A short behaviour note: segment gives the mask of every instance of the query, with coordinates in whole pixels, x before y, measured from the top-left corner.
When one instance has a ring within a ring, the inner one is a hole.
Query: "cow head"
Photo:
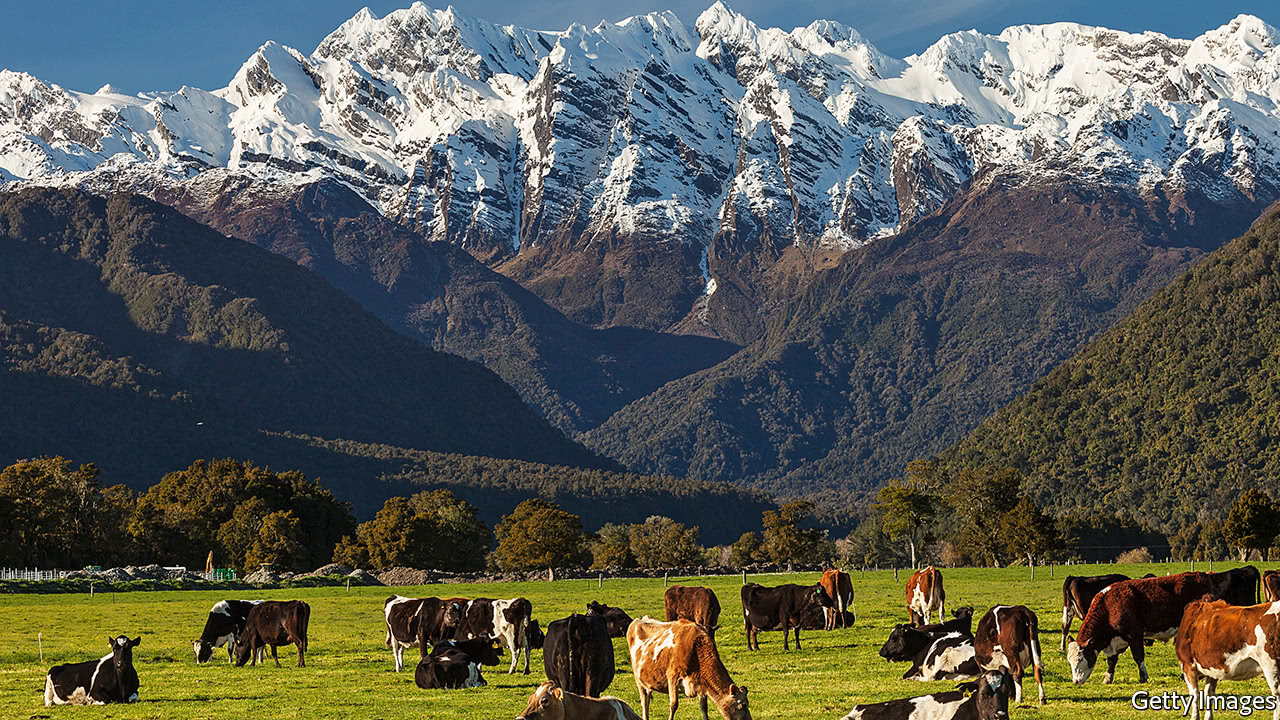
[[[1067,653],[1068,662],[1071,672],[1073,684],[1082,684],[1088,679],[1096,664],[1098,657],[1097,650],[1082,646],[1077,641],[1074,636],[1068,644]]]
[[[966,620],[971,620],[974,614],[974,608],[971,606],[961,606],[953,609],[953,616],[955,619]]]
[[[132,648],[140,644],[140,636],[131,640],[125,636],[118,636],[114,638],[109,638],[109,643],[112,650],[112,663],[118,673],[132,664]]]
[[[592,601],[587,603],[586,607],[589,613],[604,614],[609,610],[610,607],[597,601]]]
[[[455,628],[461,625],[464,619],[464,609],[461,603],[455,601],[447,603],[444,612],[442,623],[443,627],[448,627]]]
[[[718,703],[722,712],[728,720],[752,720],[749,708],[747,687],[731,684],[729,690],[729,696],[725,698],[723,704]]]
[[[998,671],[987,671],[979,680],[977,687],[972,698],[976,706],[978,720],[1006,720],[1009,716],[1008,709],[1010,698],[1014,691],[1014,684],[1012,676],[1008,671],[1002,669]]]
[[[563,720],[565,713],[563,701],[563,690],[548,680],[536,689],[531,697],[525,710],[516,720]]]
[[[930,643],[927,634],[919,631],[909,624],[897,624],[879,651],[880,656],[889,661],[909,661],[921,650]]]
[[[213,653],[213,647],[211,643],[200,640],[196,640],[192,642],[197,664],[203,664],[209,662]]]

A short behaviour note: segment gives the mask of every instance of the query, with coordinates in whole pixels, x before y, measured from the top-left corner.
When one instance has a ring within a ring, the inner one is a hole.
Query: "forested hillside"
[[[1220,520],[1236,495],[1244,488],[1259,487],[1275,495],[1280,489],[1280,294],[1280,218],[1273,211],[1241,237],[1224,246],[1139,307],[1131,316],[1095,340],[941,456],[944,472],[967,466],[1011,466],[1024,475],[1025,486],[1035,498],[1062,513],[1083,512],[1116,517],[1141,526],[1171,532],[1197,521]]]

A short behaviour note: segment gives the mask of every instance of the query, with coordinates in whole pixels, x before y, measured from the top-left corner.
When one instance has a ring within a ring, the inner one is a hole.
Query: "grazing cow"
[[[790,584],[773,587],[765,587],[755,583],[749,583],[741,588],[741,596],[748,649],[759,650],[758,631],[764,630],[782,629],[785,650],[789,650],[788,631],[794,628],[796,648],[801,650],[800,637],[801,621],[805,613],[818,605],[817,597],[821,591],[819,585],[805,586]]]
[[[905,587],[905,596],[910,622],[914,625],[920,626],[928,623],[932,612],[937,610],[939,623],[943,622],[945,617],[945,594],[940,571],[931,565],[914,573],[909,579]]]
[[[1041,650],[1038,634],[1038,619],[1034,612],[1024,606],[995,606],[986,613],[979,622],[974,638],[975,659],[979,667],[984,670],[1008,669],[1015,683],[1015,702],[1022,702],[1022,680],[1025,669],[1031,666],[1038,689],[1039,704],[1046,704],[1046,696],[1043,684]]]
[[[609,636],[613,638],[624,637],[632,619],[626,612],[619,608],[592,601],[586,605],[589,614],[599,615],[605,621]]]
[[[409,598],[397,595],[384,600],[384,618],[386,625],[386,646],[392,649],[396,673],[403,670],[403,652],[405,648],[416,646],[424,647],[443,638],[447,629],[456,627],[462,620],[461,606],[455,603],[447,603],[435,597],[421,598]]]
[[[236,666],[241,667],[251,659],[256,666],[263,648],[270,647],[276,666],[280,666],[277,654],[278,646],[293,644],[297,649],[298,658],[297,667],[305,667],[305,657],[310,610],[310,605],[302,601],[266,601],[253,607],[248,616],[245,629],[236,647]]]
[[[673,720],[681,692],[692,698],[698,698],[703,719],[708,719],[708,698],[712,701],[726,720],[750,720],[747,687],[734,684],[719,656],[714,639],[702,625],[686,620],[663,622],[645,617],[633,621],[627,632],[629,654],[637,689],[641,699],[643,720],[649,720],[650,703],[654,692],[666,692],[669,698],[668,720]]]
[[[501,599],[473,599],[465,605],[464,618],[454,635],[459,640],[484,639],[496,639],[501,641],[511,655],[511,663],[508,674],[515,673],[522,652],[525,660],[524,674],[530,674],[529,646],[526,633],[526,628],[531,619],[532,607],[530,601],[524,598]]]
[[[614,652],[605,622],[600,616],[593,614],[576,614],[554,621],[548,625],[543,655],[546,674],[549,680],[567,691],[591,697],[599,697],[612,681],[615,675]]]
[[[819,585],[822,590],[818,600],[822,606],[825,619],[824,630],[834,630],[838,622],[841,627],[847,627],[845,623],[847,611],[852,607],[853,595],[851,580],[849,575],[837,569],[825,569],[823,573]]]
[[[234,662],[234,648],[238,638],[245,626],[250,609],[263,601],[222,600],[212,606],[200,638],[192,643],[197,664],[207,663],[211,658],[215,647],[227,646],[228,663]]]
[[[954,618],[945,622],[917,627],[907,624],[896,625],[879,652],[881,657],[890,661],[905,661],[912,660],[939,638],[954,633],[959,633],[972,639],[971,625],[974,608],[966,606],[953,610]]]
[[[1263,573],[1262,582],[1266,602],[1272,602],[1280,600],[1280,570],[1268,570]]]
[[[680,619],[686,619],[701,625],[714,637],[718,624],[721,608],[718,598],[710,588],[697,586],[677,586],[668,587],[664,593],[665,615],[668,622]]]
[[[966,684],[973,690],[967,697],[963,689],[913,698],[857,706],[841,720],[1007,720],[1012,679],[1005,670],[984,673],[977,682]]]
[[[902,679],[913,679],[923,681],[950,680],[966,680],[978,677],[981,671],[976,660],[974,640],[973,636],[966,633],[952,632],[938,637],[912,659],[912,667],[904,674]]]
[[[1215,573],[1208,573],[1214,585],[1211,593],[1215,599],[1222,599],[1233,605],[1242,606],[1251,606],[1259,602],[1259,590],[1261,583],[1261,577],[1259,571],[1253,566],[1247,565],[1242,567]]]
[[[444,640],[432,647],[430,652],[422,657],[415,671],[415,684],[421,689],[453,689],[486,686],[481,673],[481,665],[494,666],[500,663],[501,653],[500,644],[496,641],[481,639],[463,641]]]
[[[529,648],[542,650],[545,642],[545,634],[540,627],[539,622],[531,619],[526,626],[526,641]]]
[[[1192,701],[1191,716],[1198,719],[1201,706],[1199,680],[1205,678],[1205,701],[1214,695],[1218,680],[1247,680],[1261,675],[1265,677],[1273,699],[1280,700],[1280,602],[1271,602],[1248,607],[1231,606],[1224,599],[1210,602],[1198,601],[1189,603],[1184,611],[1175,642],[1175,648]],[[1273,709],[1273,718],[1280,718],[1280,702]],[[1207,717],[1212,718],[1213,703],[1209,700]]]
[[[641,720],[632,708],[623,701],[615,697],[608,696],[597,699],[566,692],[548,680],[538,687],[530,698],[526,710],[515,720]]]
[[[1107,574],[1096,576],[1068,576],[1063,582],[1062,633],[1060,643],[1060,650],[1065,653],[1067,645],[1067,639],[1074,618],[1083,619],[1094,596],[1104,588],[1117,582],[1131,579],[1125,574]]]
[[[1139,682],[1147,682],[1148,676],[1144,661],[1145,657],[1144,638],[1167,641],[1176,634],[1186,605],[1207,595],[1211,596],[1215,583],[1209,573],[1188,572],[1169,576],[1128,580],[1109,585],[1097,594],[1090,606],[1075,638],[1069,641],[1067,655],[1074,683],[1081,684],[1087,680],[1095,667],[1099,653],[1107,658],[1108,668],[1104,683],[1112,682],[1119,654],[1128,647],[1139,670]]]
[[[44,700],[45,706],[72,704],[78,705],[137,702],[140,683],[132,662],[132,649],[140,644],[140,636],[131,640],[123,635],[108,639],[112,651],[98,660],[53,666],[47,673]]]

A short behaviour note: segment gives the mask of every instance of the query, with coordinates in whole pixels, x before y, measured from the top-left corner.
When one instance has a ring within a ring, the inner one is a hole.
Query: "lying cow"
[[[965,633],[953,632],[936,638],[912,659],[912,666],[901,678],[922,681],[955,680],[968,680],[978,677],[981,671],[976,659],[974,636]]]
[[[1031,666],[1038,689],[1039,704],[1046,704],[1046,697],[1043,683],[1041,650],[1038,635],[1038,619],[1034,612],[1024,606],[1013,606],[997,606],[988,611],[979,622],[974,638],[975,660],[980,668],[987,671],[1005,669],[1009,671],[1015,684],[1015,702],[1022,702],[1022,681],[1025,669]]]
[[[609,606],[592,600],[587,606],[588,614],[597,615],[603,619],[608,630],[609,638],[625,637],[626,631],[632,620],[630,616],[620,608]]]
[[[838,622],[841,628],[848,627],[845,622],[852,606],[853,594],[851,579],[848,574],[837,569],[825,569],[819,584],[822,591],[819,596],[819,601],[823,608],[825,622],[823,630],[834,630]]]
[[[801,623],[805,613],[818,606],[817,596],[821,592],[819,585],[807,586],[788,584],[775,587],[765,587],[755,583],[749,583],[741,588],[741,595],[748,650],[759,650],[758,634],[760,630],[782,629],[785,650],[789,650],[788,632],[794,629],[796,649],[801,649],[800,638]]]
[[[937,611],[940,624],[945,618],[945,595],[941,573],[931,565],[914,573],[907,582],[905,588],[905,595],[910,623],[917,626],[927,624],[932,612]]]
[[[590,697],[599,697],[612,681],[615,675],[614,649],[605,622],[600,616],[592,614],[576,614],[550,623],[547,629],[543,655],[546,674],[549,679],[565,690]]]
[[[444,638],[447,629],[455,628],[462,620],[461,606],[456,603],[447,603],[435,597],[421,598],[411,598],[395,595],[384,600],[384,618],[386,626],[386,646],[392,650],[396,673],[402,671],[404,666],[403,653],[406,648],[417,646],[425,648],[422,643],[432,644]]]
[[[634,678],[641,700],[643,720],[649,720],[649,708],[654,692],[665,692],[669,698],[668,720],[675,717],[681,691],[689,697],[697,697],[704,720],[708,717],[708,700],[715,703],[725,720],[751,720],[747,687],[734,684],[719,656],[715,641],[702,625],[686,620],[663,622],[645,617],[634,621],[628,629],[627,640]]]
[[[985,672],[975,684],[969,684],[973,691],[966,696],[964,689],[911,698],[857,706],[841,720],[1007,720],[1012,681],[1008,671]]]
[[[711,588],[696,586],[683,586],[677,585],[667,588],[664,594],[665,617],[668,622],[685,619],[699,624],[713,636],[719,625],[721,607],[717,597]]]
[[[248,616],[245,629],[236,647],[236,666],[241,667],[252,658],[252,664],[256,666],[264,649],[269,646],[276,666],[281,667],[276,653],[279,646],[292,644],[296,646],[298,656],[297,667],[304,667],[310,609],[309,604],[302,601],[266,601],[253,607]]]
[[[1199,681],[1204,678],[1206,699],[1214,694],[1219,680],[1247,680],[1261,675],[1265,676],[1272,697],[1280,696],[1280,603],[1272,602],[1249,607],[1230,606],[1224,599],[1210,602],[1199,601],[1190,603],[1184,611],[1175,642],[1175,647],[1189,693],[1192,697],[1191,718],[1198,719],[1200,708]],[[1213,705],[1209,703],[1206,718],[1212,718]],[[1273,718],[1280,717],[1280,705],[1273,710]]]
[[[44,700],[44,705],[127,703],[137,702],[140,683],[132,662],[132,649],[140,644],[140,636],[131,640],[124,636],[109,638],[111,652],[98,660],[53,666],[47,673]]]
[[[1094,598],[1075,638],[1069,641],[1067,655],[1074,683],[1081,684],[1087,680],[1095,667],[1099,653],[1107,658],[1108,668],[1104,683],[1112,682],[1119,654],[1128,648],[1139,670],[1139,682],[1146,682],[1149,676],[1145,666],[1144,639],[1167,641],[1177,633],[1184,609],[1189,603],[1208,595],[1213,599],[1214,580],[1207,572],[1188,572],[1175,575],[1122,581],[1106,587]]]
[[[500,644],[495,641],[479,639],[465,641],[445,640],[432,647],[431,651],[423,656],[415,670],[415,684],[422,689],[452,689],[478,687],[487,685],[481,674],[481,666],[495,666],[501,662]]]
[[[881,657],[890,661],[909,661],[914,659],[937,639],[955,633],[972,639],[971,631],[973,608],[966,606],[953,610],[954,618],[945,622],[916,627],[909,624],[897,624],[879,651]]]
[[[200,638],[192,643],[197,664],[207,663],[211,659],[214,648],[226,646],[228,654],[228,663],[234,662],[234,647],[245,626],[250,609],[264,601],[222,600],[212,606]]]
[[[623,701],[615,697],[608,696],[597,699],[566,692],[548,680],[537,688],[532,695],[524,712],[515,720],[642,720],[632,708]]]

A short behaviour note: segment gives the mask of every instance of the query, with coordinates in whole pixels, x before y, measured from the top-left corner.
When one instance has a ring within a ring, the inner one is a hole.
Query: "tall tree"
[[[698,526],[688,527],[663,516],[651,516],[643,523],[631,525],[629,529],[630,547],[638,566],[647,568],[662,567],[677,567],[699,565],[702,561],[702,551],[697,542],[699,531]]]
[[[927,540],[929,525],[936,512],[936,497],[924,488],[909,480],[905,481],[891,481],[877,493],[877,503],[873,508],[883,516],[882,529],[894,540],[907,542],[912,568],[918,567],[917,550]]]
[[[1016,506],[1020,498],[1020,476],[1010,468],[981,468],[965,467],[953,474],[946,490],[946,502],[954,511],[954,518],[957,528],[957,545],[966,549],[966,553],[979,563],[994,565],[1004,564],[1008,559],[1006,549],[1001,540],[1001,523],[1006,513]]]
[[[824,534],[820,529],[803,526],[813,513],[814,504],[808,501],[793,501],[783,505],[776,510],[765,510],[762,515],[764,551],[774,563],[813,563],[822,562],[823,542]]]
[[[597,532],[590,545],[592,560],[591,569],[615,569],[635,567],[636,561],[631,551],[630,530],[628,526],[614,523],[606,523]]]
[[[1064,544],[1058,532],[1054,519],[1042,511],[1029,497],[1023,496],[1016,506],[1005,514],[1001,522],[1001,539],[1008,557],[1026,557],[1029,566],[1034,564],[1037,558],[1043,561],[1062,549]]]
[[[744,533],[731,545],[729,561],[732,566],[740,568],[764,560],[763,547],[763,542],[759,534],[755,532],[749,531]]]
[[[335,549],[334,560],[356,565],[368,564],[378,568],[405,566],[453,571],[470,571],[483,569],[485,555],[493,541],[493,534],[479,518],[477,508],[446,490],[423,491],[410,497],[390,497],[373,519],[360,525],[354,538],[344,538]]]
[[[585,560],[586,538],[582,531],[581,518],[559,508],[555,503],[539,498],[533,498],[520,503],[510,515],[504,516],[495,528],[498,544],[495,554],[499,566],[504,570],[512,570],[582,566]]]
[[[1262,552],[1264,557],[1267,550],[1272,544],[1280,530],[1280,510],[1270,496],[1257,488],[1248,488],[1241,492],[1233,503],[1222,528],[1222,534],[1227,544],[1238,552],[1242,561],[1247,560],[1250,552],[1256,550]]]
[[[11,565],[70,568],[128,558],[132,554],[130,543],[120,537],[119,530],[122,515],[131,511],[133,494],[121,485],[103,489],[97,479],[98,469],[91,464],[75,468],[69,460],[61,457],[41,457],[17,462],[0,471],[0,558],[0,562]]]

